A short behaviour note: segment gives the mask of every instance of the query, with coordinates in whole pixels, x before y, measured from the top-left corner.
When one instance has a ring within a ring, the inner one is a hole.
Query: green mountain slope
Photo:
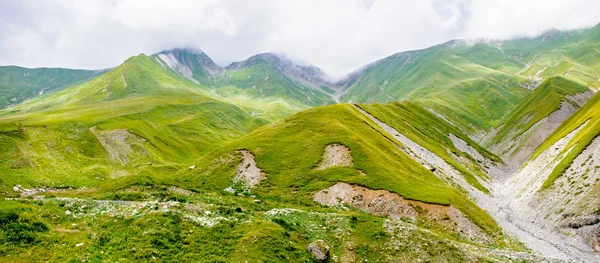
[[[56,68],[38,68],[32,69],[13,66],[0,66],[0,108],[4,108],[9,106],[18,104],[27,99],[33,98],[49,92],[55,92],[66,87],[82,83],[106,71],[79,70]]]
[[[465,129],[472,132],[474,128],[488,128],[493,126],[509,108],[517,104],[525,95],[527,91],[519,86],[519,81],[525,81],[525,79],[516,78],[507,73],[486,67],[453,53],[459,51],[462,47],[454,47],[453,42],[419,51],[401,53],[376,62],[368,67],[360,79],[348,89],[347,93],[342,96],[342,101],[367,102],[383,102],[406,99],[422,103],[458,123]]]
[[[549,78],[533,91],[513,110],[502,119],[502,125],[484,137],[484,144],[491,150],[495,152],[505,160],[516,166],[521,166],[535,150],[545,140],[568,118],[578,109],[593,95],[593,91],[577,82],[572,81],[559,76]]]
[[[351,105],[342,104],[306,110],[278,122],[262,127],[251,134],[199,160],[200,169],[185,179],[187,185],[201,185],[217,191],[224,189],[231,185],[231,180],[235,174],[235,167],[227,164],[222,168],[217,164],[241,148],[250,151],[255,157],[257,165],[268,176],[264,187],[255,188],[254,193],[264,198],[302,204],[309,204],[313,201],[307,196],[315,191],[326,188],[337,182],[344,182],[361,185],[374,189],[384,189],[397,193],[406,198],[430,203],[457,206],[483,228],[493,232],[497,230],[495,224],[482,210],[474,209],[474,205],[462,194],[451,187],[395,146],[396,141],[388,135]],[[316,169],[322,159],[326,146],[335,143],[345,145],[350,149],[354,162],[353,166]],[[402,112],[395,112],[394,116],[409,115]]]
[[[174,73],[191,81],[221,100],[235,104],[243,108],[247,111],[268,120],[273,121],[290,115],[301,110],[311,107],[334,103],[333,98],[335,91],[335,86],[326,80],[325,73],[313,66],[300,65],[280,55],[269,53],[255,55],[244,61],[233,63],[225,68],[221,68],[217,65],[202,51],[189,49],[175,49],[161,52],[152,56],[160,64]]]
[[[191,82],[167,71],[151,58],[143,55],[129,59],[120,66],[86,83],[69,88],[49,96],[37,98],[11,108],[0,111],[0,129],[2,133],[4,156],[0,170],[5,177],[5,183],[57,186],[70,184],[74,186],[93,185],[105,179],[125,175],[159,171],[161,166],[183,165],[221,146],[229,141],[242,136],[267,122],[261,119],[254,118],[237,106],[208,97],[204,91]]]
[[[583,261],[597,256],[600,204],[600,127],[598,86],[600,26],[589,29],[565,32],[549,31],[538,37],[503,41],[450,42],[422,50],[399,53],[373,63],[335,84],[319,69],[270,53],[260,54],[222,69],[200,50],[177,49],[132,57],[116,68],[73,86],[56,86],[55,91],[0,111],[0,262],[55,261],[59,262],[104,261],[315,262],[314,250],[325,250],[329,262],[543,262],[555,259]],[[32,90],[53,77],[43,74],[33,79]],[[71,74],[55,83],[78,83]]]
[[[368,65],[362,72],[360,78],[348,88],[340,100],[345,101],[373,103],[400,100],[409,100],[418,102],[447,117],[469,133],[475,134],[479,131],[501,126],[501,120],[509,110],[516,106],[530,91],[545,79],[555,76],[560,76],[583,85],[597,89],[600,85],[598,71],[600,63],[600,54],[597,40],[600,33],[600,25],[589,29],[565,32],[551,31],[538,37],[503,41],[470,43],[462,41],[454,41],[422,50],[399,53]]]
[[[507,136],[510,131],[513,131],[513,138],[521,135],[539,121],[549,115],[553,112],[560,109],[561,102],[567,100],[567,96],[571,96],[580,93],[586,92],[588,88],[580,84],[566,79],[562,77],[553,77],[548,79],[525,98],[516,109],[511,111],[510,115],[507,115],[502,122],[502,126],[489,143],[497,143],[502,139]]]
[[[245,61],[231,64],[218,80],[216,93],[228,98],[234,98],[235,101],[243,105],[251,105],[259,111],[270,111],[273,113],[265,112],[260,114],[269,119],[278,119],[286,116],[294,112],[310,107],[334,103],[329,94],[322,90],[319,82],[314,83],[310,83],[299,76],[293,76],[294,72],[289,72],[287,66],[296,67],[290,61],[282,59],[273,54],[268,53],[266,54],[260,54],[250,58]],[[257,107],[256,101],[267,106]],[[300,68],[301,71],[310,69]]]
[[[397,146],[401,144],[351,104],[342,104],[309,109],[262,127],[184,166],[174,162],[164,162],[166,149],[158,149],[147,137],[110,127],[115,121],[108,120],[91,129],[83,123],[71,122],[45,126],[25,126],[1,134],[2,149],[12,150],[1,156],[3,187],[22,184],[26,187],[49,186],[44,192],[34,192],[34,196],[46,195],[38,201],[24,198],[22,192],[44,190],[5,190],[4,195],[22,195],[18,201],[0,201],[0,226],[8,233],[18,233],[20,238],[5,239],[3,259],[14,261],[47,260],[75,260],[90,256],[103,261],[126,258],[168,260],[204,260],[215,261],[237,259],[263,261],[310,261],[314,258],[306,248],[316,240],[322,240],[329,246],[329,258],[377,261],[410,259],[414,260],[467,261],[502,260],[506,255],[523,260],[522,248],[506,237],[491,217],[460,190],[443,181]],[[413,130],[405,129],[401,131],[436,151],[453,146],[450,141],[433,141],[431,137],[451,132],[475,145],[467,136],[442,121],[434,122],[422,118],[433,114],[412,103],[363,106],[381,119],[417,122]],[[316,196],[329,194],[328,189],[347,183],[362,190],[359,195],[352,194],[353,204],[323,205]],[[338,145],[349,150],[350,162],[322,168],[328,157],[328,147]],[[239,178],[257,171],[264,178],[252,185]],[[28,167],[44,166],[46,171],[30,170],[38,173],[35,177],[24,174]],[[148,115],[147,124],[161,123],[159,115]],[[11,218],[23,226],[16,229],[2,218]],[[352,206],[361,204],[362,197],[368,203],[361,209]],[[393,206],[405,204],[404,210],[394,210]],[[64,249],[52,249],[53,244],[60,244]],[[57,191],[52,187],[75,188]],[[128,114],[122,118],[135,122]],[[481,149],[488,158],[495,157]],[[128,254],[135,247],[135,255]]]
[[[361,104],[360,107],[367,111],[378,119],[391,126],[399,132],[413,141],[441,157],[448,163],[461,173],[471,185],[480,190],[487,193],[489,191],[478,181],[488,179],[487,173],[481,165],[468,154],[458,150],[452,141],[449,137],[450,134],[458,137],[469,144],[476,147],[478,152],[485,154],[485,158],[499,162],[501,162],[500,159],[474,142],[465,134],[428,111],[410,102],[394,103],[385,105],[377,104]],[[469,160],[467,163],[457,161],[462,158]]]
[[[532,159],[562,138],[581,126],[582,128],[568,143],[561,154],[567,154],[555,168],[544,183],[543,188],[550,187],[555,180],[564,173],[571,165],[574,159],[581,154],[592,141],[600,135],[600,116],[597,114],[600,109],[600,96],[596,94],[581,108],[564,122],[533,154]]]

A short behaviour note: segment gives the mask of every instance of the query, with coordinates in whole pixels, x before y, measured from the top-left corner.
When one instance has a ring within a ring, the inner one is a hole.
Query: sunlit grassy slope
[[[583,85],[597,89],[600,85],[598,71],[600,64],[600,25],[590,29],[564,32],[550,31],[538,37],[503,41],[470,43],[462,41],[454,41],[422,50],[399,53],[373,63],[367,67],[361,78],[348,89],[342,100],[354,102],[386,102],[396,100],[409,100],[418,102],[449,118],[469,133],[500,126],[505,114],[518,105],[530,91],[524,87],[532,87],[535,82],[555,76],[560,76]]]
[[[450,164],[460,171],[469,183],[478,189],[487,193],[488,191],[478,180],[487,178],[487,174],[478,166],[471,156],[462,152],[457,149],[449,138],[449,134],[453,134],[458,137],[467,142],[488,158],[495,161],[502,162],[499,158],[484,149],[459,130],[433,114],[413,103],[407,102],[397,102],[385,105],[377,104],[362,104],[359,106],[380,120],[391,126],[410,139],[441,157]],[[454,159],[451,154],[458,155],[470,160],[470,165],[461,164]]]
[[[24,184],[56,186],[79,186],[93,185],[105,179],[123,175],[153,173],[166,166],[183,165],[221,146],[226,142],[244,135],[267,122],[261,119],[252,117],[237,106],[208,97],[204,91],[191,82],[168,72],[149,57],[142,55],[129,59],[119,67],[84,84],[67,89],[47,97],[37,98],[11,108],[0,111],[0,125],[2,149],[0,169],[5,186],[12,184]],[[115,146],[105,150],[101,142]]]
[[[313,204],[311,194],[339,182],[345,182],[362,185],[374,189],[385,189],[397,193],[406,198],[425,202],[455,206],[462,211],[477,224],[491,233],[497,232],[498,228],[492,218],[473,203],[462,193],[444,182],[394,145],[395,139],[391,138],[373,122],[348,103],[306,110],[285,119],[260,128],[249,135],[210,154],[199,160],[199,170],[188,175],[179,177],[185,185],[196,186],[197,191],[226,189],[231,184],[236,166],[229,162],[222,162],[237,150],[244,149],[250,150],[255,156],[257,164],[267,175],[267,180],[254,192],[262,198],[297,204],[309,205]],[[350,147],[354,161],[354,167],[342,167],[319,170],[315,169],[322,158],[326,146],[332,143],[340,143]],[[405,114],[399,111],[391,114],[398,116]]]
[[[502,125],[493,138],[487,144],[492,145],[505,139],[510,134],[514,139],[525,132],[540,120],[548,116],[553,112],[560,109],[561,102],[567,101],[566,97],[572,95],[587,91],[587,87],[577,82],[571,81],[560,76],[552,77],[546,80],[537,88],[533,91],[513,110],[502,120]]]
[[[5,242],[0,248],[0,259],[13,262],[82,260],[91,258],[110,261],[127,259],[142,260],[220,261],[241,260],[301,262],[313,260],[306,248],[315,239],[326,240],[332,256],[380,261],[390,259],[435,259],[443,261],[481,261],[491,256],[478,249],[520,249],[507,240],[492,218],[460,191],[450,186],[396,147],[398,143],[352,105],[342,104],[308,109],[255,130],[247,136],[229,138],[229,143],[200,158],[188,144],[174,147],[170,140],[190,141],[201,132],[203,136],[218,135],[221,130],[199,130],[183,134],[172,125],[193,121],[189,127],[214,124],[214,120],[196,117],[203,112],[223,112],[222,119],[232,121],[235,112],[214,101],[183,104],[155,105],[152,109],[118,116],[111,114],[104,118],[96,115],[43,124],[42,114],[54,114],[47,108],[33,124],[24,123],[13,130],[6,128],[0,135],[0,148],[8,150],[0,155],[0,175],[3,195],[14,196],[11,187],[19,183],[25,187],[44,186],[76,189],[47,193],[44,200],[0,201],[0,238]],[[324,207],[312,201],[313,194],[338,182],[346,182],[394,192],[408,199],[456,207],[492,238],[488,244],[476,244],[433,221],[398,222],[400,232],[386,230],[386,218],[353,209],[345,210]],[[415,121],[415,130],[401,130],[435,151],[449,146],[447,141],[437,142],[429,138],[450,132],[472,143],[464,134],[444,123],[433,123],[432,113],[410,103],[377,105],[367,108],[382,119]],[[254,154],[257,164],[268,177],[250,194],[233,195],[223,190],[231,185],[241,158],[235,151],[245,148]],[[351,149],[354,166],[315,170],[322,158],[325,147],[332,143],[342,143]],[[238,120],[241,124],[254,125],[242,111]],[[150,136],[158,136],[154,140],[169,142],[159,147]],[[37,113],[33,110],[17,117],[27,121],[26,115]],[[82,199],[54,199],[53,195]],[[92,199],[117,200],[114,204]],[[230,123],[220,129],[239,127]],[[172,130],[155,130],[163,125]],[[108,140],[110,147],[98,142]],[[135,93],[134,98],[143,98],[140,93]],[[490,159],[495,157],[482,150]],[[132,135],[122,132],[125,127]]]
[[[18,104],[27,99],[35,97],[44,94],[51,93],[66,87],[82,83],[104,72],[104,71],[79,70],[56,68],[37,68],[33,69],[14,66],[0,66],[0,108]]]

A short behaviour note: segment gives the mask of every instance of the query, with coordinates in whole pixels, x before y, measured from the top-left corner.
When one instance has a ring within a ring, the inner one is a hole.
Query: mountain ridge
[[[536,38],[489,42],[452,41],[421,50],[396,53],[359,69],[345,79],[322,86],[323,70],[272,53],[260,54],[222,69],[201,50],[182,48],[134,56],[104,74],[0,110],[0,261],[162,260],[167,261],[315,261],[315,249],[334,262],[372,261],[509,262],[596,262],[600,251],[600,121],[597,115],[600,97],[596,91],[600,68],[600,35],[596,28],[575,32],[552,32]]]

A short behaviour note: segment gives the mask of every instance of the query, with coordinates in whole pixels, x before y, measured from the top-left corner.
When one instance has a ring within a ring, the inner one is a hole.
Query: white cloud
[[[182,0],[156,1],[142,0],[0,0],[0,65],[13,64],[31,67],[52,66],[83,68],[103,68],[116,66],[128,57],[142,53],[150,54],[165,49],[184,46],[201,48],[218,63],[222,65],[241,60],[260,52],[275,51],[317,65],[333,76],[340,76],[375,60],[400,51],[423,48],[455,38],[509,38],[517,36],[532,36],[550,28],[569,29],[595,25],[600,21],[600,2],[596,0],[545,1],[537,0],[357,0],[265,0],[261,1],[223,0],[188,1]]]

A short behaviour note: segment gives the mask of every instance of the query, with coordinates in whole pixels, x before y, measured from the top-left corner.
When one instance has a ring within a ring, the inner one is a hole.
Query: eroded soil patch
[[[450,206],[439,205],[410,200],[405,199],[399,195],[385,190],[374,190],[361,186],[340,182],[326,189],[320,191],[315,194],[313,200],[318,203],[330,206],[339,206],[348,205],[376,215],[388,216],[394,219],[407,219],[415,222],[418,218],[435,221],[446,227],[450,228],[470,239],[475,239],[481,241],[489,241],[489,237],[477,226],[468,219],[458,210]]]
[[[330,167],[347,166],[353,166],[353,158],[351,154],[350,150],[347,146],[340,144],[329,144],[325,149],[322,160],[319,164],[317,169],[325,169]]]
[[[266,175],[257,166],[254,156],[250,151],[246,150],[240,150],[237,152],[242,154],[242,160],[238,167],[236,171],[236,176],[233,180],[234,184],[241,183],[246,191],[249,191],[258,185],[259,185],[262,180],[266,179]]]

